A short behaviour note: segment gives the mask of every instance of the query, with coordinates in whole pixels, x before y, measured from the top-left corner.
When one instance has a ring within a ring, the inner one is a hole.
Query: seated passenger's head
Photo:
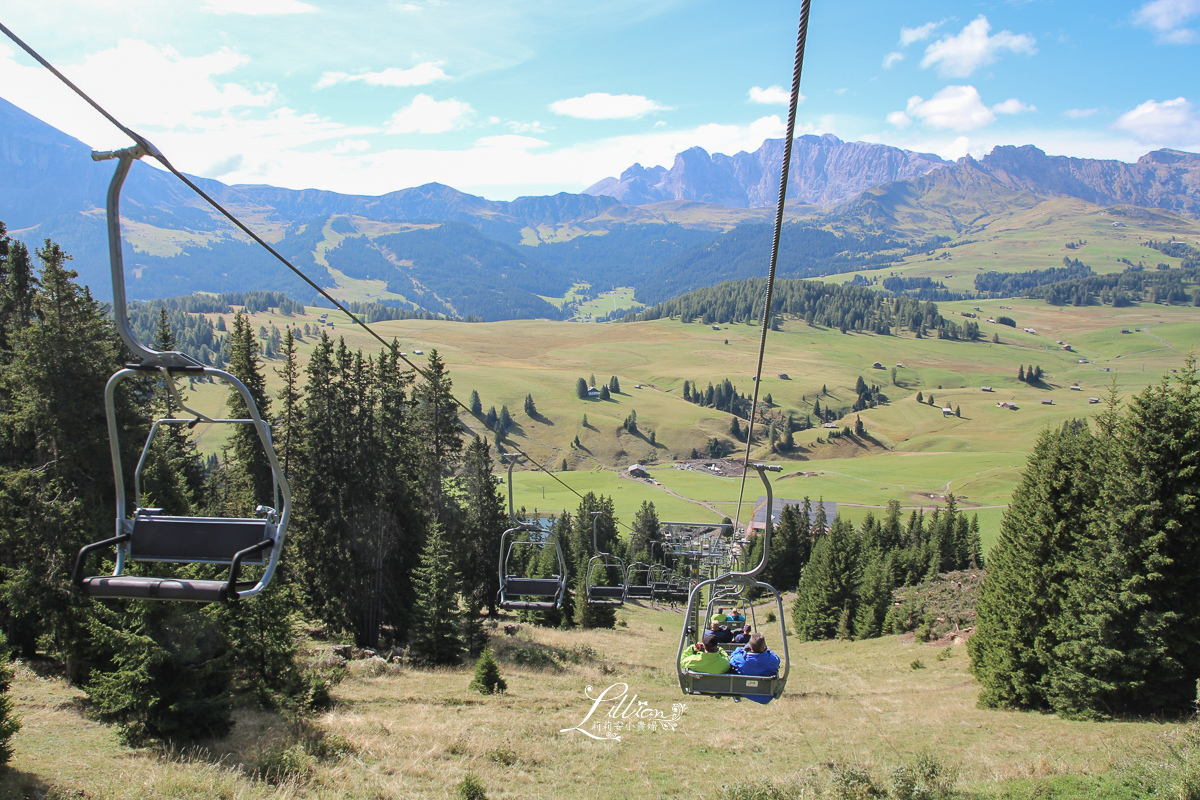
[[[748,649],[752,652],[757,653],[761,653],[766,651],[765,637],[760,633],[753,633],[750,638],[748,645]]]
[[[745,625],[743,629],[743,633],[747,634],[751,634],[752,630],[751,626],[749,624]]]
[[[717,637],[711,632],[707,632],[703,637],[702,644],[705,650],[711,653],[718,652],[720,649],[718,645]]]
[[[712,631],[716,631],[720,629],[720,627],[721,627],[717,621],[713,621],[710,626]]]

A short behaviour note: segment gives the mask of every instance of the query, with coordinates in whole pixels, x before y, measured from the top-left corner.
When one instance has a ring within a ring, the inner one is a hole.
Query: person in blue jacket
[[[768,649],[763,634],[755,632],[751,635],[749,644],[737,650],[730,655],[730,671],[741,675],[771,677],[777,675],[780,665],[780,658]],[[768,704],[773,697],[748,695],[745,697],[761,704]]]

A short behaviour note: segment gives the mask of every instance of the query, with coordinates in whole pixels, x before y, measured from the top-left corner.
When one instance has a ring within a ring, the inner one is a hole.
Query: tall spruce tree
[[[1066,423],[1061,428],[1044,430],[1035,444],[1020,483],[1003,518],[998,542],[989,555],[989,572],[977,608],[977,630],[968,642],[972,671],[981,684],[980,705],[995,707],[1045,708],[1050,673],[1060,635],[1050,624],[1060,616],[1069,582],[1077,579],[1079,539],[1086,527],[1097,492],[1096,441],[1083,423]]]
[[[20,730],[20,725],[14,710],[11,696],[9,692],[12,678],[12,672],[9,666],[9,655],[7,645],[2,634],[0,634],[0,773],[2,773],[13,754],[11,739]]]
[[[79,679],[87,636],[83,607],[69,590],[69,571],[82,544],[112,535],[114,486],[103,399],[106,380],[125,360],[115,329],[86,289],[75,284],[76,273],[65,266],[70,257],[50,240],[35,251],[40,265],[36,279],[29,275],[28,264],[16,264],[23,248],[10,244],[2,284],[5,339],[12,351],[0,351],[0,566],[0,621],[10,643],[24,657],[34,656],[41,636],[67,658],[72,679]],[[119,383],[115,397],[118,430],[123,441],[141,444],[147,432],[148,384],[132,380]],[[122,453],[126,476],[131,475],[138,451],[136,444]]]
[[[489,444],[481,437],[475,437],[466,448],[461,481],[461,503],[464,513],[463,534],[457,549],[460,555],[459,568],[462,580],[462,590],[468,614],[476,618],[485,607],[493,616],[496,612],[496,600],[499,589],[498,563],[500,538],[507,524],[504,508],[504,502],[493,476],[495,468]],[[469,642],[470,648],[475,653],[478,642]]]
[[[853,619],[855,595],[861,572],[859,539],[853,525],[841,517],[834,520],[827,534],[819,538],[813,548],[811,559],[801,575],[793,608],[793,622],[797,636],[803,640],[827,639],[836,636],[843,616]]]
[[[411,629],[411,653],[419,663],[431,665],[453,665],[459,663],[464,646],[461,631],[462,614],[458,597],[459,578],[455,569],[455,555],[450,543],[435,522],[429,530],[415,579],[416,602],[415,621]]]
[[[228,351],[227,370],[245,385],[262,418],[269,421],[271,404],[258,356],[258,343],[248,316],[238,311],[234,317],[232,330],[227,341]],[[270,465],[258,434],[253,425],[234,425],[228,436],[238,468],[249,482],[251,504],[273,505],[273,485]],[[249,410],[240,393],[231,388],[226,402],[231,418],[250,418]],[[245,514],[253,512],[251,507]]]
[[[1103,419],[1099,452],[1104,468],[1090,528],[1079,550],[1076,579],[1071,582],[1061,617],[1050,627],[1057,642],[1049,691],[1049,703],[1058,711],[1074,715],[1159,713],[1172,715],[1194,712],[1200,663],[1200,640],[1190,632],[1200,614],[1200,595],[1194,587],[1200,569],[1200,385],[1193,356],[1178,373],[1134,396],[1118,420]]]

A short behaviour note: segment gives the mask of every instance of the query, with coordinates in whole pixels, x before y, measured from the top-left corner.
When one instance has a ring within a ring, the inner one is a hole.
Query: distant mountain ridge
[[[754,153],[740,152],[732,156],[716,153],[711,155],[697,146],[676,155],[672,168],[631,166],[617,178],[607,178],[584,190],[585,194],[611,196],[627,204],[639,205],[670,200],[689,200],[742,208],[772,207],[777,203],[784,148],[784,139],[768,139]],[[879,184],[919,177],[951,163],[929,153],[917,153],[886,145],[861,142],[845,142],[831,134],[802,136],[795,138],[789,177],[788,199],[819,206],[833,206]]]
[[[753,153],[711,154],[697,147],[679,154],[671,168],[631,166],[621,177],[604,180],[583,194],[563,193],[496,202],[435,183],[374,196],[195,180],[234,213],[247,219],[317,284],[354,296],[436,313],[497,319],[570,316],[572,310],[549,303],[579,282],[590,284],[593,294],[618,285],[634,287],[639,301],[657,302],[724,279],[756,274],[770,250],[770,212],[777,195],[784,142],[770,139]],[[1136,163],[1051,156],[1032,146],[996,148],[985,157],[946,162],[936,156],[823,135],[795,139],[789,190],[789,230],[779,265],[779,275],[798,278],[835,274],[866,264],[887,264],[914,246],[971,234],[1001,215],[1064,195],[1104,206],[1125,204],[1200,216],[1200,155],[1171,150],[1149,152]],[[132,298],[148,299],[202,291],[274,290],[311,303],[313,291],[167,173],[137,162],[122,196],[128,290]],[[28,244],[52,237],[74,256],[73,267],[99,300],[109,297],[104,199],[113,164],[91,162],[88,147],[0,99],[0,220]]]

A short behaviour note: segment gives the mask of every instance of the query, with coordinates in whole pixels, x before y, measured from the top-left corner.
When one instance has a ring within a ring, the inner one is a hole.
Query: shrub
[[[945,766],[930,754],[921,754],[910,764],[898,766],[892,770],[889,780],[889,799],[894,800],[941,800],[952,796],[956,776],[953,771]]]
[[[474,673],[474,678],[469,685],[469,688],[483,694],[503,693],[506,689],[506,683],[500,674],[498,666],[490,650],[485,649],[476,662]]]
[[[863,767],[852,765],[834,765],[826,796],[833,800],[868,800],[885,796],[876,784],[869,771]]]
[[[312,778],[317,768],[317,760],[301,743],[284,748],[267,751],[257,760],[257,770],[264,780],[276,784],[291,781],[303,784]]]
[[[468,774],[456,787],[456,791],[457,797],[461,800],[487,800],[485,788],[480,780],[472,774]]]

